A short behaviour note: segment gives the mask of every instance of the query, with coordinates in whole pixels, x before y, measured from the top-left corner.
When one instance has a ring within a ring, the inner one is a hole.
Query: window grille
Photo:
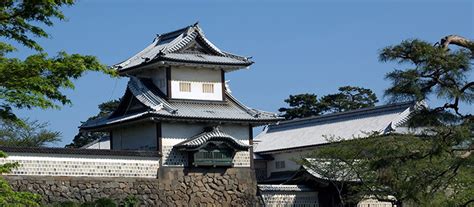
[[[203,93],[214,93],[214,84],[208,83],[204,83],[202,86]]]
[[[285,168],[285,161],[276,161],[275,164],[276,169],[280,169]]]
[[[201,149],[195,152],[194,155],[194,160],[193,165],[196,166],[232,166],[233,154],[232,149],[224,148],[217,148],[211,149],[207,148],[209,149]]]
[[[180,92],[191,92],[191,83],[187,82],[180,82],[179,84],[179,88]]]

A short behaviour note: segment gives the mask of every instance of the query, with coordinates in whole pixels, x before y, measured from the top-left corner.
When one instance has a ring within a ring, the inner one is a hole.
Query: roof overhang
[[[123,76],[132,75],[140,72],[144,70],[155,68],[173,66],[193,67],[200,68],[205,68],[219,70],[223,70],[226,72],[230,72],[235,71],[241,69],[249,69],[249,66],[253,64],[253,62],[246,64],[234,64],[212,63],[208,63],[189,61],[180,61],[163,58],[158,58],[151,61],[135,66],[123,69],[118,68],[117,71],[119,75]]]
[[[175,145],[174,148],[181,150],[188,151],[196,151],[207,146],[208,144],[212,143],[217,145],[221,145],[223,144],[237,151],[244,151],[248,150],[251,146],[240,141],[236,139],[230,135],[226,133],[221,131],[217,125],[210,131],[205,131],[186,140]]]
[[[153,122],[176,121],[182,122],[197,123],[201,123],[199,122],[213,124],[231,123],[236,124],[251,125],[255,127],[270,124],[275,122],[275,119],[264,120],[260,119],[256,120],[232,119],[201,118],[185,117],[181,117],[169,116],[150,112],[146,112],[138,117],[136,117],[129,119],[118,121],[111,123],[106,123],[101,125],[93,126],[83,126],[79,127],[81,131],[93,131],[91,132],[98,131],[96,132],[103,131],[109,131],[118,127],[137,124],[151,121]]]

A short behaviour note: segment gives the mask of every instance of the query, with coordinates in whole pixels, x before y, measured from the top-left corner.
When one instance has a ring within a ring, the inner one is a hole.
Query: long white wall
[[[9,175],[24,175],[47,176],[78,176],[101,177],[141,177],[156,178],[159,165],[159,157],[136,157],[114,156],[92,155],[49,154],[31,153],[8,153],[8,157],[4,159],[0,159],[0,164],[11,163],[15,162],[19,163],[19,167],[13,170]]]
[[[181,99],[208,100],[219,101],[223,99],[222,95],[222,88],[221,71],[217,70],[201,68],[197,69],[191,68],[171,68],[171,90],[172,98]],[[185,82],[191,84],[191,92],[184,92],[180,91],[180,82]],[[214,89],[214,93],[203,93],[203,84],[212,84]]]
[[[133,125],[129,125],[119,128],[115,129],[112,133],[112,139],[113,148],[111,149],[118,150],[157,150],[157,142],[156,127],[154,122],[147,122],[145,123],[137,124]]]

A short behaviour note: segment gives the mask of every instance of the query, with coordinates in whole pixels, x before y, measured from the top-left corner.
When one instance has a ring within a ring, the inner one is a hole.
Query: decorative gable
[[[254,63],[249,58],[228,53],[221,50],[208,40],[198,25],[196,24],[168,33],[162,34],[155,38],[152,43],[140,52],[128,59],[113,66],[118,70],[119,74],[125,75],[142,68],[155,68],[148,66],[152,65],[168,67],[169,66],[181,66],[186,65],[194,67],[221,69],[229,71],[247,67]]]

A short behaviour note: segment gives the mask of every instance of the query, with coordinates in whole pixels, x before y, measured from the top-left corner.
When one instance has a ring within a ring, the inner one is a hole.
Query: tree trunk
[[[447,49],[450,44],[451,44],[466,48],[474,52],[474,42],[468,39],[458,35],[449,35],[441,39],[440,43],[440,47],[445,48]]]

